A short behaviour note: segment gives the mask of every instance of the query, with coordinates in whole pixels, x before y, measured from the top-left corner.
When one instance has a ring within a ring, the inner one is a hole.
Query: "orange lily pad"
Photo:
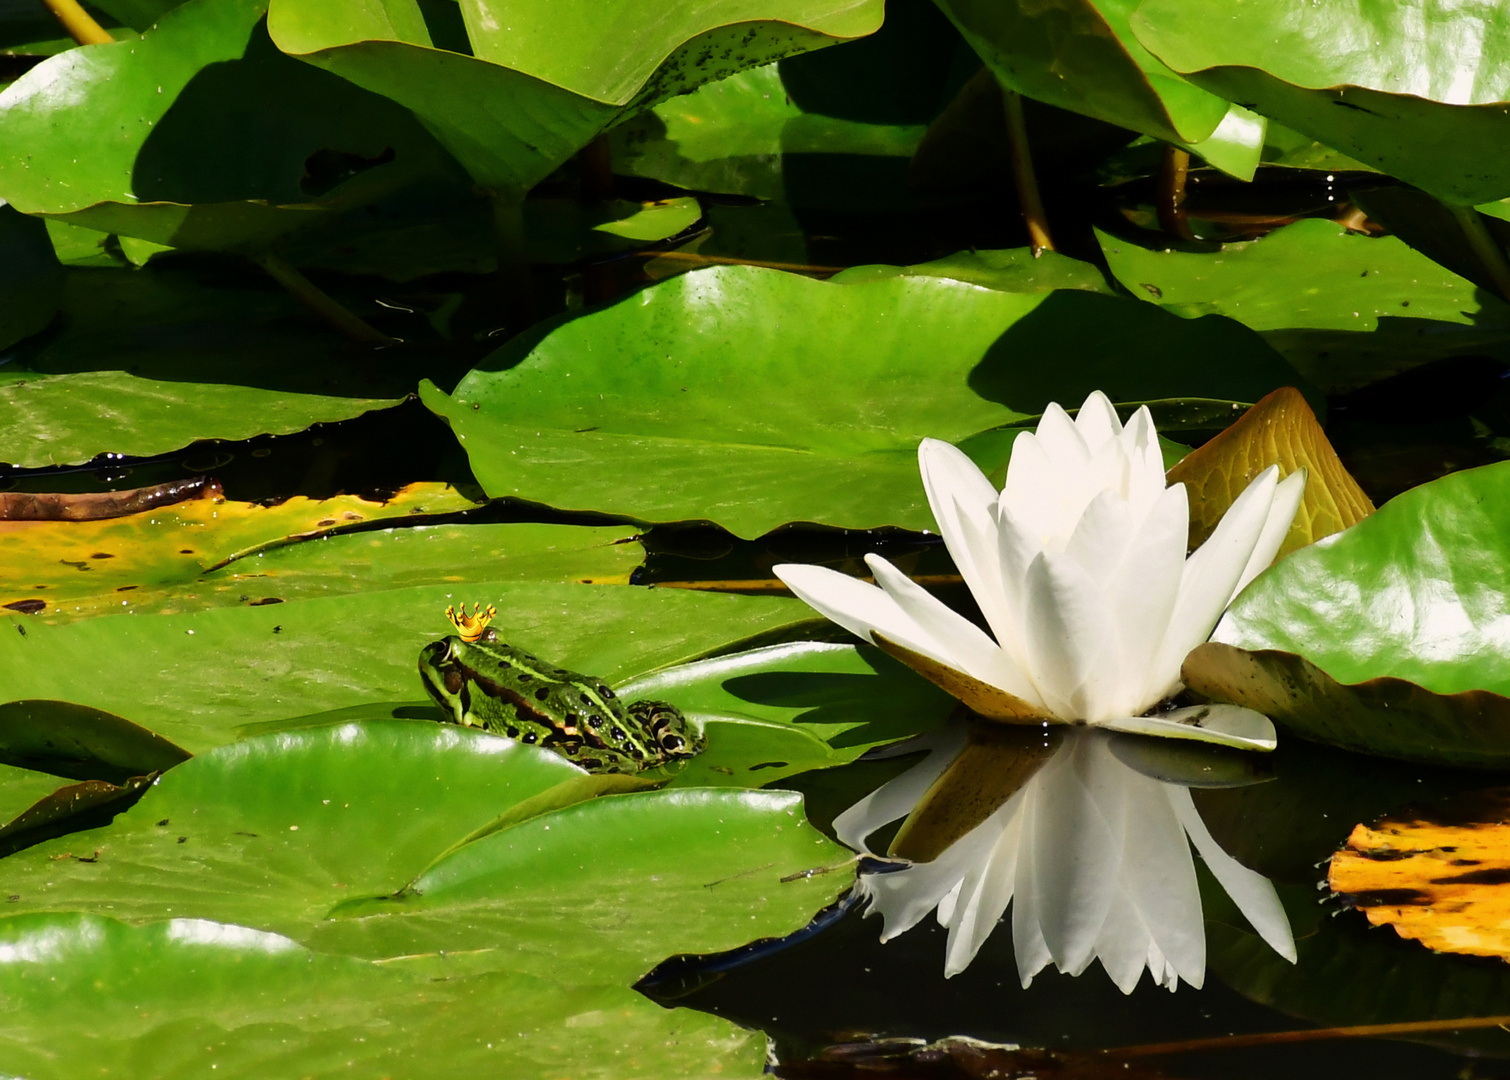
[[[1190,690],[1216,701],[1240,705],[1262,713],[1302,737],[1357,752],[1429,764],[1485,768],[1510,768],[1510,698],[1483,689],[1441,694],[1399,677],[1383,676],[1352,684],[1342,683],[1302,656],[1281,650],[1252,650],[1210,641],[1195,648],[1183,663],[1181,679]]]
[[[1208,538],[1227,509],[1253,479],[1271,465],[1278,464],[1284,476],[1303,468],[1307,471],[1306,487],[1299,510],[1279,552],[1279,557],[1356,524],[1375,510],[1372,502],[1342,464],[1303,395],[1294,387],[1285,387],[1268,394],[1228,428],[1174,465],[1167,473],[1169,483],[1184,482],[1191,502],[1189,546],[1193,549]]]
[[[1416,940],[1435,951],[1510,958],[1510,788],[1496,788],[1462,795],[1432,810],[1384,820],[1374,826],[1356,825],[1343,848],[1331,858],[1328,884],[1346,903],[1363,911],[1374,926],[1392,925],[1401,937]]]

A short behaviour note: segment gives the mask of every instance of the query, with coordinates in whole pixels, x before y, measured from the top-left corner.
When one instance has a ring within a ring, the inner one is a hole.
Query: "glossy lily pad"
[[[1510,306],[1391,236],[1373,238],[1350,233],[1338,223],[1314,218],[1287,225],[1258,240],[1230,243],[1208,251],[1153,249],[1103,233],[1097,234],[1111,271],[1133,296],[1188,316],[1220,312],[1256,330],[1304,374],[1330,392],[1348,390],[1430,360],[1471,351],[1510,358]]]
[[[129,779],[172,768],[191,757],[188,753],[160,735],[112,714],[65,701],[25,700],[0,703],[0,760],[8,765],[41,771],[78,780],[100,780],[118,784]]]
[[[1510,153],[1504,149],[1510,124],[1504,108],[1510,97],[1510,71],[1504,63],[1510,23],[1498,7],[1422,9],[1418,18],[1399,19],[1398,9],[1385,4],[1322,0],[1301,9],[1282,0],[1265,0],[1233,6],[1219,20],[1182,0],[1149,0],[1130,15],[1131,34],[1158,59],[1203,88],[1250,107],[1364,162],[1451,201],[1471,205],[1510,195]],[[1470,60],[1462,46],[1475,41]]]
[[[411,702],[425,698],[416,662],[421,647],[454,631],[442,615],[448,604],[495,603],[502,615],[494,624],[508,641],[572,669],[589,672],[612,682],[736,647],[736,643],[766,633],[792,631],[811,621],[811,610],[796,600],[689,593],[685,591],[493,580],[419,586],[176,615],[114,615],[54,626],[19,615],[0,623],[0,666],[8,672],[5,693],[16,698],[62,698],[118,713],[196,752],[234,740],[239,726],[379,702]]]
[[[1119,401],[1206,394],[1253,401],[1275,387],[1305,383],[1251,333],[1221,318],[1185,321],[1130,300],[1072,290],[1028,294],[1000,292],[942,278],[896,278],[851,285],[823,283],[767,269],[716,268],[683,275],[620,303],[517,339],[467,376],[450,396],[423,384],[422,401],[452,424],[486,493],[655,521],[708,519],[745,538],[793,520],[845,527],[933,527],[916,475],[915,448],[923,436],[953,440],[1041,412],[1050,401],[1078,401],[1098,387]],[[1076,355],[1077,364],[1045,365],[1044,355]]]
[[[454,1080],[485,1076],[569,1075],[599,1080],[700,1075],[759,1078],[763,1070],[766,1042],[760,1034],[690,1009],[666,1009],[624,986],[574,984],[569,978],[501,972],[472,975],[444,956],[380,963],[313,952],[284,937],[218,922],[184,918],[138,926],[89,914],[19,916],[0,921],[0,997],[9,1005],[0,1024],[0,1050],[10,1067],[38,1080],[65,1080],[97,1067],[99,1062],[145,1063],[159,1077],[205,1070],[232,1080],[260,1080],[294,1071],[301,1075],[417,1075]],[[91,1017],[86,1030],[77,1023],[82,1009]]]
[[[501,8],[488,0],[470,0],[460,6],[470,56],[437,47],[437,30],[416,0],[397,0],[376,8],[350,0],[273,0],[268,25],[279,48],[410,108],[483,186],[517,199],[634,104],[644,106],[718,78],[793,53],[870,33],[881,23],[881,4],[875,0],[854,4],[823,0],[742,0],[713,7],[683,2],[648,21],[635,3],[530,3]]]

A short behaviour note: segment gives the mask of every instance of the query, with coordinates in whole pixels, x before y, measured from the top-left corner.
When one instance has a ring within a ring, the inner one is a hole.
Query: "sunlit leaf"
[[[476,504],[442,483],[412,484],[384,502],[344,495],[321,501],[297,496],[272,506],[207,497],[101,521],[0,521],[0,551],[8,570],[0,605],[29,613],[48,612],[71,618],[136,609],[138,600],[146,600],[148,609],[209,607],[208,602],[175,604],[163,591],[200,580],[201,575],[234,559],[251,560],[267,549],[370,522],[472,509]],[[353,580],[362,564],[372,567],[374,545],[383,548],[382,537],[371,537],[366,545],[342,545],[357,561],[348,569],[346,590],[393,585],[392,575]],[[220,601],[234,603],[240,577],[268,575],[258,558],[218,575]],[[318,585],[302,579],[291,592],[327,592],[331,573]],[[268,589],[258,602],[276,602],[271,593]],[[433,545],[440,538],[429,532],[422,537]]]
[[[1363,911],[1373,926],[1391,925],[1402,937],[1415,940],[1435,951],[1510,958],[1510,897],[1504,887],[1510,878],[1510,789],[1478,791],[1432,808],[1354,827],[1345,847],[1331,858],[1327,881],[1333,892],[1341,895],[1346,903]]]
[[[1274,0],[1235,5],[1218,20],[1183,0],[1148,0],[1131,13],[1131,32],[1160,60],[1201,87],[1251,108],[1412,184],[1459,203],[1474,204],[1510,194],[1510,157],[1505,152],[1510,73],[1505,61],[1510,25],[1500,8],[1412,7],[1324,0],[1301,7]]]
[[[1185,483],[1190,500],[1190,548],[1196,548],[1207,540],[1231,505],[1255,477],[1274,464],[1279,466],[1282,477],[1304,469],[1307,481],[1299,510],[1277,558],[1358,523],[1375,510],[1371,502],[1343,465],[1303,396],[1294,388],[1281,388],[1263,399],[1220,434],[1186,456],[1168,471],[1168,483]]]
[[[765,1058],[764,1036],[691,1009],[668,1009],[623,986],[582,984],[564,970],[540,977],[517,972],[472,973],[463,961],[444,956],[415,957],[382,964],[313,952],[284,937],[217,922],[182,918],[137,927],[91,914],[19,916],[0,921],[0,948],[11,960],[0,966],[0,997],[8,1006],[0,1023],[0,1050],[10,1067],[38,1080],[62,1080],[98,1069],[100,1062],[143,1063],[143,1073],[167,1077],[213,1070],[215,1077],[254,1080],[283,1075],[408,1075],[460,1080],[488,1075],[638,1078],[703,1075],[760,1078]],[[91,1018],[86,1028],[78,1025],[81,1010]]]
[[[1348,390],[1430,360],[1471,351],[1510,359],[1510,306],[1391,236],[1372,238],[1351,233],[1335,222],[1312,218],[1279,228],[1260,240],[1229,243],[1208,251],[1153,249],[1102,232],[1097,235],[1111,271],[1133,296],[1187,315],[1221,313],[1256,330],[1310,379],[1331,392]]]
[[[1181,672],[1186,686],[1207,697],[1257,710],[1301,736],[1351,750],[1424,763],[1487,768],[1510,767],[1510,697],[1483,689],[1438,694],[1402,677],[1379,676],[1354,683],[1341,682],[1304,657],[1281,650],[1249,650],[1211,641],[1196,648],[1187,658]]]
[[[832,282],[852,284],[898,277],[940,277],[1007,292],[1022,293],[1048,292],[1057,289],[1078,289],[1112,295],[1112,290],[1101,270],[1096,266],[1053,251],[1043,251],[1035,258],[1030,248],[962,252],[926,263],[906,267],[874,265],[852,267],[828,279]]]
[[[1204,395],[1252,401],[1278,386],[1304,382],[1250,332],[1225,319],[1182,320],[1136,301],[1073,290],[1026,294],[1003,292],[936,277],[905,277],[835,285],[768,270],[733,267],[699,271],[661,283],[621,303],[521,336],[468,375],[450,396],[422,383],[421,399],[450,423],[486,493],[655,521],[709,519],[746,538],[795,520],[852,528],[886,525],[934,529],[916,474],[916,447],[923,437],[957,440],[1040,412],[1052,401],[1077,403],[1098,387],[1117,401]],[[1077,364],[1044,364],[1045,355],[1076,355]]]

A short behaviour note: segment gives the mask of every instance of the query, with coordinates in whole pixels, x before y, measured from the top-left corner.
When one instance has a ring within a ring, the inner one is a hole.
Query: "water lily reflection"
[[[1207,542],[1186,558],[1189,510],[1183,484],[1166,487],[1162,457],[1150,413],[1141,408],[1124,428],[1106,395],[1091,393],[1074,421],[1057,405],[1050,405],[1036,431],[1018,435],[1000,493],[962,451],[947,443],[926,439],[918,450],[923,483],[942,537],[991,630],[990,634],[947,607],[878,555],[866,557],[879,588],[825,568],[787,563],[774,570],[796,594],[828,618],[899,656],[986,716],[1015,722],[1077,723],[1255,747],[1273,747],[1273,726],[1256,711],[1221,705],[1154,716],[1144,715],[1180,690],[1179,669],[1189,651],[1206,640],[1232,598],[1274,558],[1300,503],[1303,473],[1279,480],[1277,467],[1264,471],[1239,495]]]
[[[1156,983],[1174,991],[1180,980],[1200,988],[1205,972],[1205,932],[1191,845],[1262,938],[1293,963],[1296,955],[1289,924],[1270,882],[1224,853],[1196,811],[1188,787],[1148,776],[1119,760],[1113,741],[1131,738],[1082,727],[1054,733],[1052,746],[1025,731],[1016,737],[1038,739],[1031,777],[1002,790],[1000,805],[936,856],[894,872],[862,875],[857,887],[884,920],[883,941],[904,933],[935,908],[939,923],[948,929],[945,975],[963,972],[1011,905],[1011,927],[1018,971],[1024,987],[1050,962],[1063,973],[1079,975],[1096,959],[1124,994],[1132,992],[1146,967]],[[934,737],[930,757],[842,814],[834,823],[840,840],[861,851],[872,832],[912,811],[911,827],[945,784],[946,769],[958,772],[971,751],[960,724]],[[945,799],[944,818],[957,817],[966,802],[981,802],[978,790],[971,799]]]

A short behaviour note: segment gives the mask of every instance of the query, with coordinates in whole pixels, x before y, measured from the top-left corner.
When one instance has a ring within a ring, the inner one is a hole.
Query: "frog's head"
[[[485,653],[485,646],[497,642],[497,633],[491,628],[484,628],[475,643],[456,634],[431,643],[421,651],[418,664],[421,679],[433,699],[448,712],[456,723],[466,725],[472,723],[470,688],[479,662]]]

